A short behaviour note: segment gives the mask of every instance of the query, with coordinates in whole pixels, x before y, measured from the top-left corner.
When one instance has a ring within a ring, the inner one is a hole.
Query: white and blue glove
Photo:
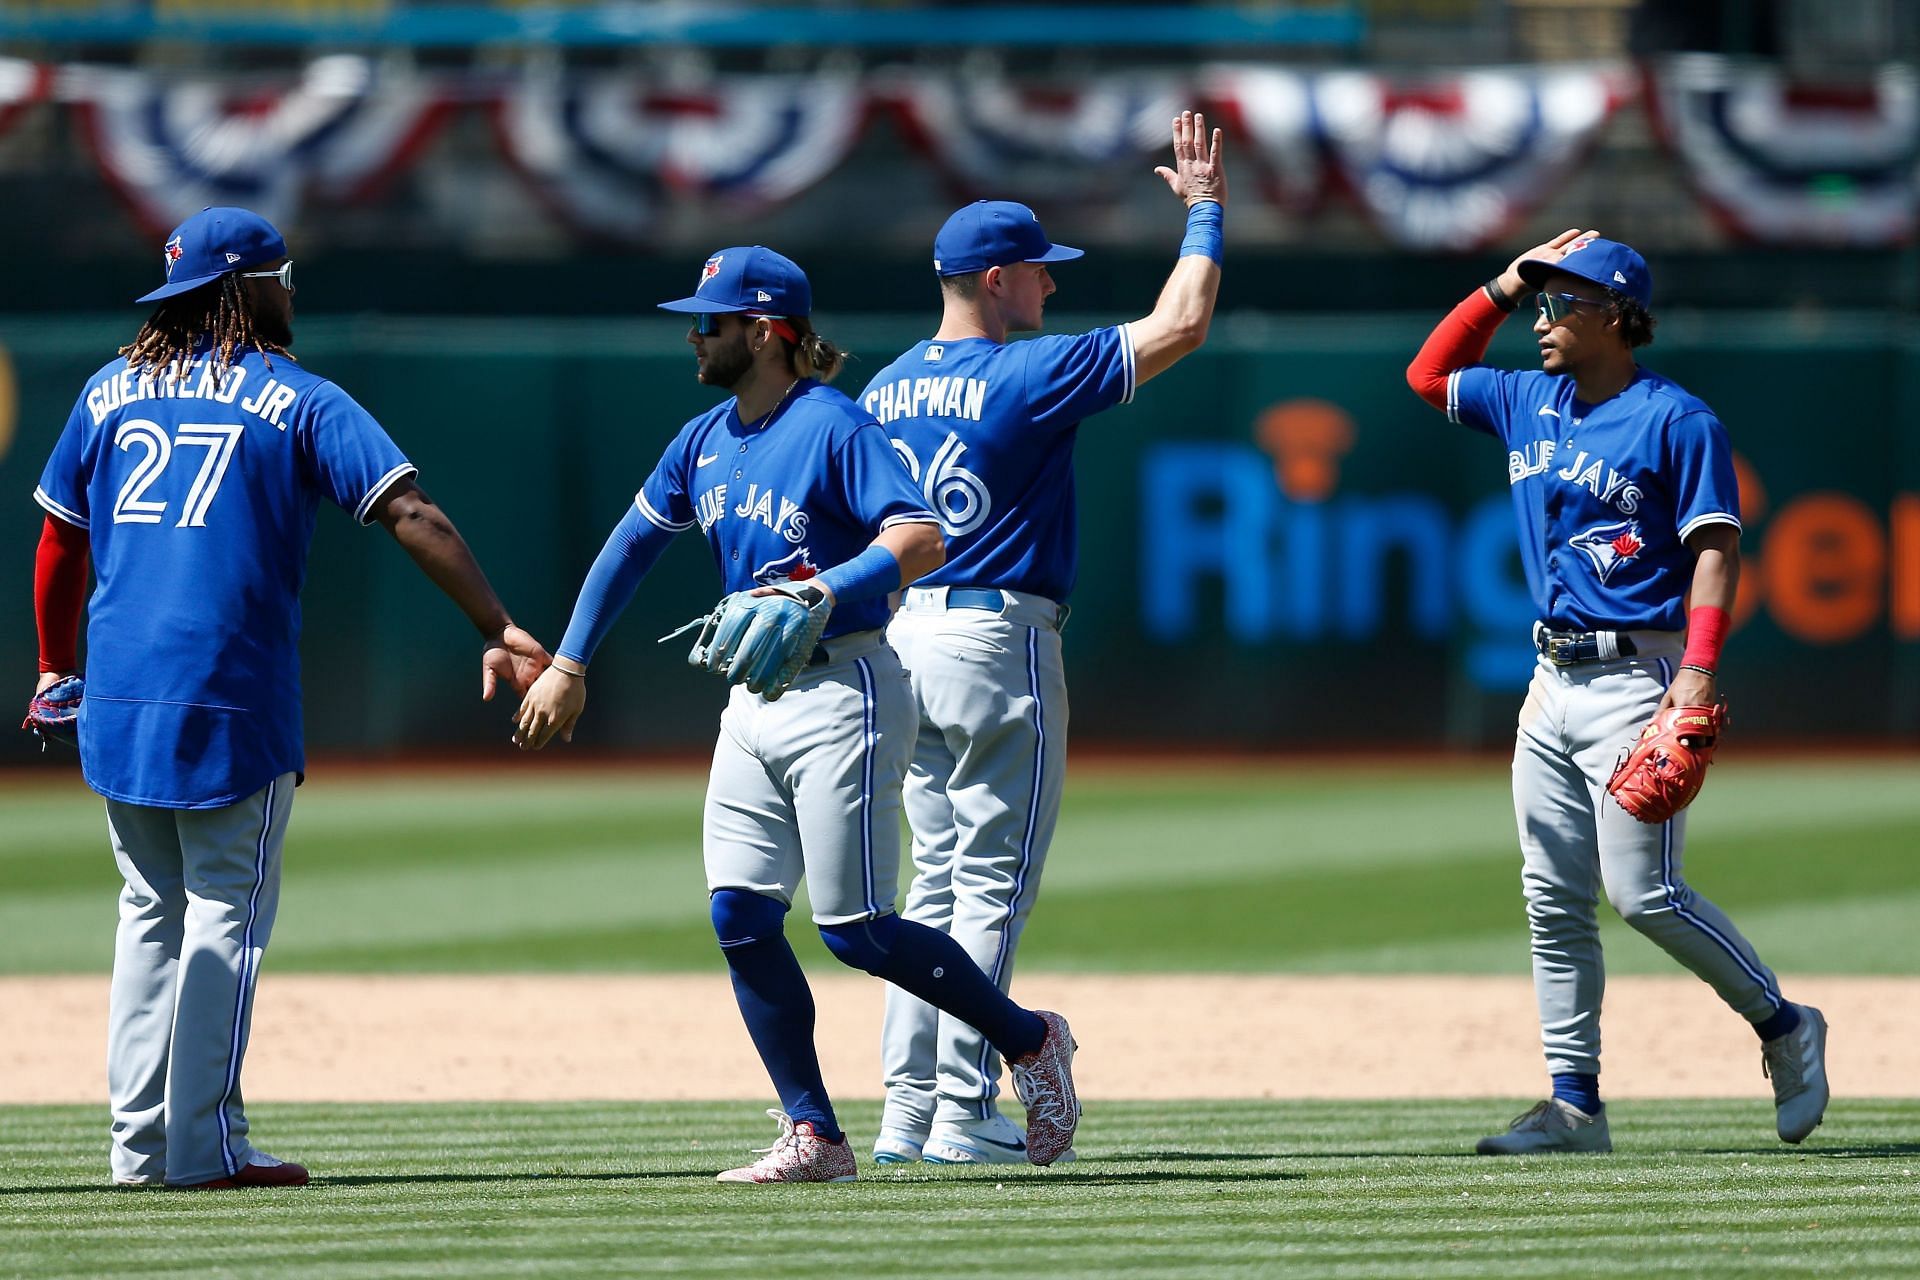
[[[771,701],[778,699],[812,656],[832,609],[832,597],[818,586],[805,582],[777,584],[770,594],[735,592],[724,598],[706,620],[689,655],[690,664],[698,666]]]

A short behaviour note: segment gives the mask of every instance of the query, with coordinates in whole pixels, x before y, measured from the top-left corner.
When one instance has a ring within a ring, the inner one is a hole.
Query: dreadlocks
[[[151,368],[157,372],[170,366],[187,369],[202,338],[210,336],[216,378],[232,365],[235,356],[250,348],[259,351],[271,369],[270,352],[292,357],[284,345],[260,337],[239,276],[230,272],[215,281],[160,302],[132,342],[118,350],[133,369]]]

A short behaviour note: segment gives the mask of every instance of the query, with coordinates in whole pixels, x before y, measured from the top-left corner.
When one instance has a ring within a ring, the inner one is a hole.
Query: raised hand
[[[1533,291],[1533,287],[1524,280],[1518,269],[1522,262],[1533,259],[1556,264],[1577,240],[1596,238],[1599,233],[1593,230],[1568,229],[1543,244],[1537,245],[1517,256],[1499,278],[1500,287],[1509,299],[1518,301]]]
[[[1154,172],[1167,182],[1172,192],[1189,206],[1204,200],[1226,204],[1227,186],[1223,163],[1223,132],[1216,127],[1209,136],[1203,112],[1184,111],[1172,123],[1175,167],[1157,166]]]
[[[551,656],[531,634],[516,626],[510,624],[500,632],[488,638],[483,649],[483,700],[492,701],[500,682],[505,681],[516,694],[524,694],[551,663]]]

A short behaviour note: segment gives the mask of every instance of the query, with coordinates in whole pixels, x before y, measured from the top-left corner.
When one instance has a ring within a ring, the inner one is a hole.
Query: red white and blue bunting
[[[571,226],[590,235],[622,240],[640,240],[650,232],[660,205],[670,195],[749,208],[765,207],[795,196],[825,178],[849,153],[865,120],[866,98],[859,80],[846,74],[729,76],[683,87],[615,72],[570,80],[550,65],[534,67],[512,84],[494,108],[496,134],[503,152],[545,205]]]
[[[1755,241],[1833,246],[1887,246],[1912,238],[1920,210],[1920,86],[1911,67],[1887,66],[1870,79],[1843,85],[1797,85],[1775,67],[1690,54],[1651,67],[1648,94],[1662,138],[1674,149],[1701,196],[1736,234]]]
[[[1172,119],[1189,101],[1177,76],[1149,73],[1103,74],[1074,83],[1039,87],[1020,84],[996,75],[925,73],[891,77],[880,91],[892,101],[905,134],[958,188],[968,194],[1022,198],[1037,202],[1082,201],[1106,196],[1139,179],[1143,168],[1170,145]]]
[[[1312,74],[1264,66],[1222,65],[1204,69],[1201,79],[1205,98],[1224,107],[1239,141],[1249,144],[1264,174],[1268,196],[1283,209],[1302,213],[1318,205],[1325,183],[1318,125],[1315,114]]]
[[[1312,115],[1335,172],[1388,238],[1405,247],[1459,251],[1481,247],[1501,237],[1528,209],[1548,196],[1579,163],[1632,84],[1621,70],[1607,67],[1557,67],[1550,70],[1498,69],[1468,71],[1446,79],[1399,84],[1366,72],[1336,72],[1315,76],[1311,85]]]
[[[366,58],[340,54],[311,62],[294,85],[269,85],[231,79],[168,80],[147,72],[74,65],[63,70],[58,94],[73,105],[104,175],[149,231],[162,231],[207,205],[242,204],[276,220],[292,218],[308,193],[339,202],[363,199],[412,161],[441,122],[447,105],[427,83],[406,72],[387,72]]]
[[[0,58],[0,135],[4,135],[29,108],[49,96],[53,78],[52,67],[20,59]]]

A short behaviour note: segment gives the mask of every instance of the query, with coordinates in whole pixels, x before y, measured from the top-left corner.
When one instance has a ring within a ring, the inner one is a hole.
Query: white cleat
[[[1029,1159],[1025,1132],[1007,1117],[996,1112],[985,1119],[936,1123],[924,1148],[924,1158],[928,1163],[952,1165],[1025,1163]],[[1056,1163],[1071,1162],[1076,1156],[1070,1147],[1055,1159]]]
[[[1824,1060],[1828,1026],[1820,1009],[1800,1004],[1801,1021],[1794,1031],[1763,1044],[1763,1073],[1772,1080],[1778,1136],[1787,1143],[1799,1144],[1821,1124],[1831,1094]]]
[[[1506,1132],[1480,1139],[1475,1152],[1484,1155],[1507,1155],[1567,1152],[1606,1153],[1612,1149],[1605,1109],[1591,1116],[1559,1098],[1547,1098],[1514,1120]]]
[[[856,1162],[849,1144],[844,1138],[836,1144],[816,1134],[811,1122],[795,1122],[779,1109],[769,1109],[767,1114],[781,1125],[782,1133],[771,1148],[756,1152],[762,1157],[751,1165],[722,1172],[715,1179],[720,1182],[764,1184],[798,1182],[852,1182],[857,1178]]]
[[[916,1163],[922,1161],[926,1135],[917,1136],[901,1130],[882,1130],[874,1144],[872,1159],[875,1164],[887,1165]]]

